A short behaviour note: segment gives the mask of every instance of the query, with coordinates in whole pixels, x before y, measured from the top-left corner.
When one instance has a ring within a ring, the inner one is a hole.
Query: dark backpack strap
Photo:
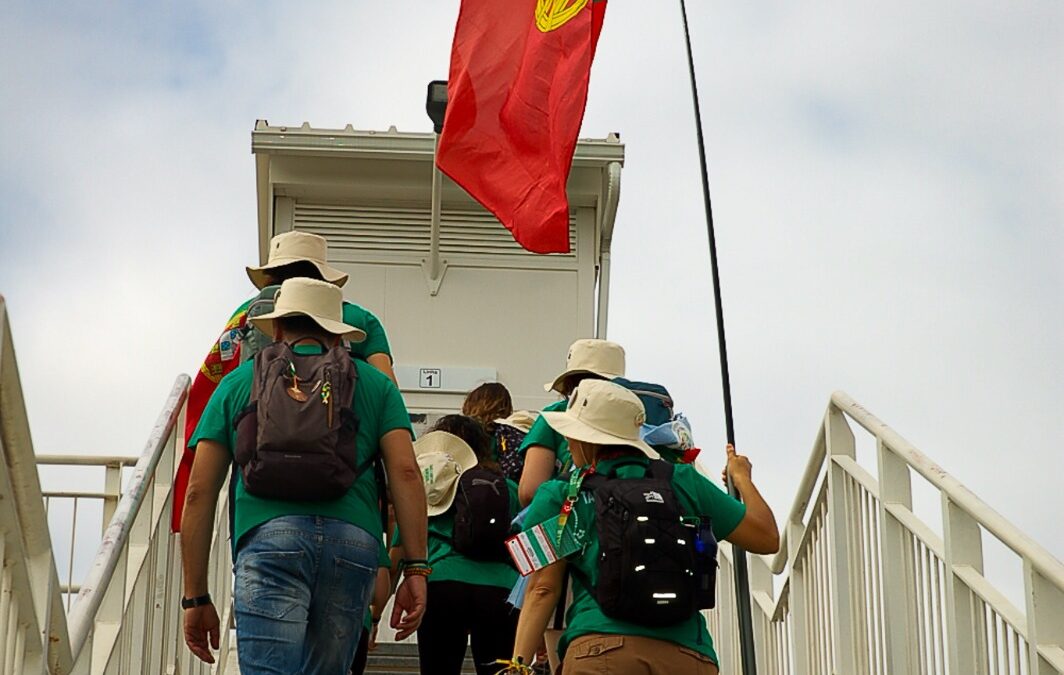
[[[648,466],[646,476],[654,479],[671,481],[674,473],[675,465],[663,460],[652,460]]]
[[[634,457],[619,461],[606,473],[602,473],[596,472],[589,475],[584,479],[581,485],[581,490],[586,489],[593,490],[600,486],[605,482],[609,480],[618,479],[617,470],[625,466],[644,466],[644,459]],[[652,460],[647,470],[647,475],[651,474],[651,468],[656,460]],[[671,465],[669,465],[669,476],[671,479]],[[660,463],[667,464],[665,461]]]
[[[561,593],[555,611],[553,625],[553,629],[558,630],[563,630],[565,615],[567,608],[566,604],[571,575],[572,566],[567,566],[566,571],[563,576],[561,587]]]

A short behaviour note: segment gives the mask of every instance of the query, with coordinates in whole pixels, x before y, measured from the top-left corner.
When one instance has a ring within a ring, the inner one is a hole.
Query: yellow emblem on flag
[[[549,32],[557,29],[574,18],[586,7],[590,0],[537,0],[535,15],[537,28],[542,32]]]

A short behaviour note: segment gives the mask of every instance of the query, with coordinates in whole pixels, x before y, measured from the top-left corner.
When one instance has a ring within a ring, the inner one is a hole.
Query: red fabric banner
[[[462,0],[452,51],[446,115],[437,153],[437,166],[500,220],[526,250],[538,253],[569,252],[569,212],[566,185],[586,103],[590,70],[606,7],[606,0]]]
[[[206,405],[221,379],[240,364],[240,342],[236,335],[245,325],[247,314],[247,302],[230,319],[221,335],[212,347],[191,384],[188,396],[184,434],[187,443],[193,434]],[[171,527],[173,532],[180,532],[183,508],[195,453],[186,446],[176,474],[174,489],[174,502]]]

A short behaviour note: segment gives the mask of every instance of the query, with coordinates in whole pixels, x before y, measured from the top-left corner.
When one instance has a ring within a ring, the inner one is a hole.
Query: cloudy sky
[[[785,517],[831,391],[846,390],[1025,531],[1063,558],[1064,374],[1059,352],[1064,340],[1064,132],[1064,5],[1052,0],[949,3],[691,2],[721,260],[738,438],[780,519]],[[279,124],[428,131],[423,105],[425,82],[445,76],[458,0],[403,2],[10,2],[0,32],[0,290],[7,298],[37,452],[138,453],[176,373],[193,371],[228,314],[250,291],[242,266],[255,259],[256,226],[250,132],[257,117]],[[678,4],[611,1],[593,73],[583,136],[620,132],[628,150],[615,240],[610,335],[628,348],[630,374],[666,383],[694,421],[701,445],[715,450],[724,437],[699,179]],[[938,505],[922,500],[933,523]]]

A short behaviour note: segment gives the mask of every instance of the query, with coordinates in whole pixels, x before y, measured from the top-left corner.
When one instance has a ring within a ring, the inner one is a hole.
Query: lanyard
[[[574,469],[570,477],[566,499],[563,503],[558,519],[557,541],[560,544],[563,531],[579,495],[580,489],[584,479],[595,471],[594,466],[588,466],[578,471]]]

